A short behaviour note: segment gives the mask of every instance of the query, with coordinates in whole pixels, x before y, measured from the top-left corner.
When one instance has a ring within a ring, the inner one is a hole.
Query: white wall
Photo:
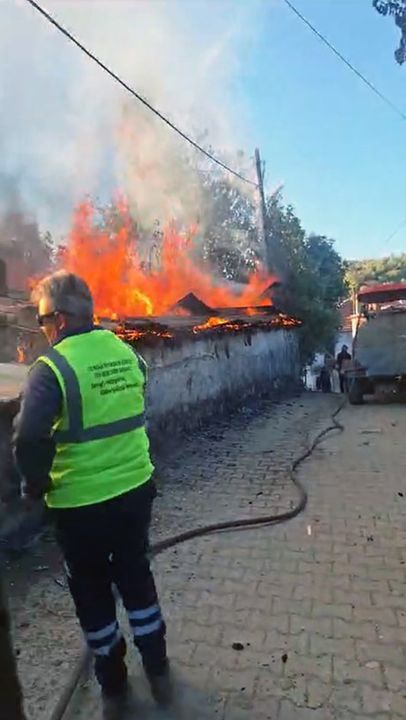
[[[164,345],[150,349],[138,347],[149,366],[149,378],[147,400],[148,419],[151,425],[164,423],[169,425],[182,423],[182,416],[189,426],[228,405],[243,404],[245,396],[270,392],[287,383],[293,386],[299,380],[300,372],[296,331],[279,330],[270,332],[258,331],[251,334],[244,333],[201,336],[197,339],[186,339],[178,346]]]

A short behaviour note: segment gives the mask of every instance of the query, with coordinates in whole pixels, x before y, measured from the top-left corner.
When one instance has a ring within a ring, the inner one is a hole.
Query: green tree
[[[284,207],[279,194],[267,200],[267,233],[268,251],[271,267],[281,278],[283,285],[277,299],[285,309],[303,320],[303,325],[299,332],[301,357],[303,362],[307,362],[314,357],[315,352],[332,349],[335,335],[339,325],[338,303],[347,293],[344,277],[345,269],[343,261],[334,248],[334,241],[326,237],[313,234],[307,236],[292,206]]]

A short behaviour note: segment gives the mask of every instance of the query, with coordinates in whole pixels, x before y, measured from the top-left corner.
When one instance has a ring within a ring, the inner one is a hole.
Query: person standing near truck
[[[338,354],[336,359],[337,369],[339,373],[340,387],[341,394],[348,391],[348,384],[346,375],[345,371],[347,362],[351,360],[351,356],[348,352],[348,346],[343,343],[341,351]]]

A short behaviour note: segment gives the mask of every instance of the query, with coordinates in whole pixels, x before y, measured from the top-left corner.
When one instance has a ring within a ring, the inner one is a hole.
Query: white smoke
[[[199,191],[194,174],[183,161],[186,144],[156,119],[51,26],[24,0],[0,0],[0,96],[2,111],[0,122],[0,176],[3,185],[11,178],[28,210],[36,215],[42,228],[61,233],[67,231],[73,206],[87,194],[105,201],[115,189],[124,189],[140,221],[148,225],[158,216],[164,221],[176,215],[188,220],[199,212]],[[243,109],[235,98],[235,82],[243,66],[258,24],[258,0],[236,3],[232,0],[195,1],[181,0],[92,1],[66,0],[44,0],[44,7],[127,82],[193,136],[206,130],[208,141],[235,160],[231,150],[252,144],[245,128]]]

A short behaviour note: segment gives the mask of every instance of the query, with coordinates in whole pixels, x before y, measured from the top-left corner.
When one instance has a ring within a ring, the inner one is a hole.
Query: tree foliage
[[[255,189],[228,175],[202,156],[193,152],[185,155],[185,160],[195,179],[199,201],[199,215],[196,219],[199,229],[200,241],[199,252],[202,260],[209,263],[220,277],[231,281],[244,282],[262,257],[262,248],[258,238],[257,207]],[[217,155],[223,162],[230,164],[245,176],[249,176],[252,166],[252,158],[247,158],[241,149],[231,156],[215,149],[207,143],[208,135],[207,131],[201,134],[197,133],[198,141],[205,146],[209,153]]]
[[[406,61],[406,0],[373,0],[372,5],[382,16],[392,16],[394,19],[401,32],[401,38],[399,47],[395,51],[394,55],[397,62],[401,65]]]
[[[278,299],[286,310],[302,319],[303,323],[300,333],[300,349],[303,362],[312,359],[315,352],[326,350],[333,346],[334,337],[339,325],[338,303],[346,294],[344,262],[334,248],[334,241],[325,236],[313,234],[307,235],[292,206],[284,206],[279,194],[267,200],[267,229],[268,255],[271,266],[280,276],[283,283]]]
[[[397,282],[406,281],[406,252],[398,255],[392,255],[382,258],[348,262],[346,264],[346,279],[348,284],[352,290],[356,290],[362,285],[366,283],[372,283]]]
[[[203,190],[202,257],[214,267],[220,276],[233,281],[242,282],[247,279],[248,274],[254,270],[259,259],[261,248],[259,247],[255,206],[252,195],[244,195],[239,187],[223,178],[210,177],[204,181]]]

